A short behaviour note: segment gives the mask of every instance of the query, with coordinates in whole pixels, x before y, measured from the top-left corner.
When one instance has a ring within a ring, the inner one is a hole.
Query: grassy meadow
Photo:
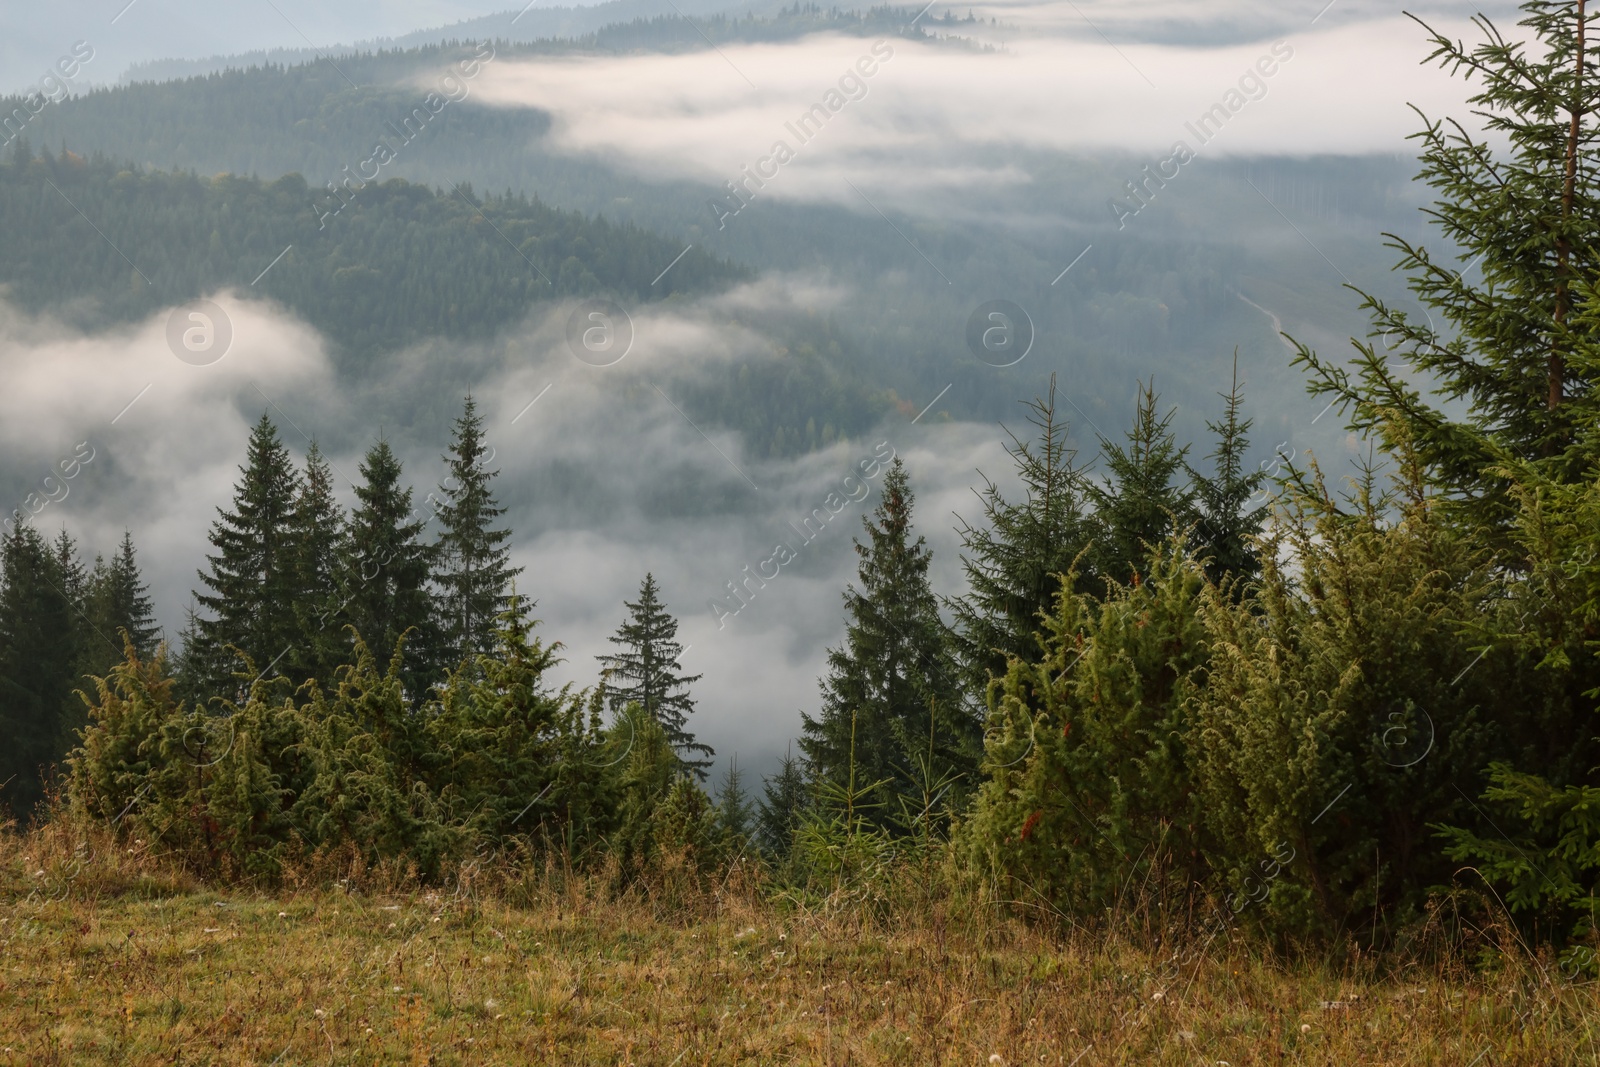
[[[1596,1062],[1597,986],[1565,979],[1554,967],[1486,934],[1473,967],[1447,952],[1426,963],[1368,956],[1354,946],[1318,955],[1271,953],[1241,932],[1198,946],[1174,946],[1182,965],[1173,968],[1134,933],[1095,934],[935,890],[937,871],[898,870],[879,890],[801,899],[779,893],[754,866],[736,863],[711,879],[668,868],[615,893],[603,876],[466,868],[448,888],[418,886],[403,869],[366,870],[330,856],[307,862],[276,888],[209,885],[142,852],[51,828],[0,840],[0,1064],[697,1064],[1437,1064],[1486,1065]]]

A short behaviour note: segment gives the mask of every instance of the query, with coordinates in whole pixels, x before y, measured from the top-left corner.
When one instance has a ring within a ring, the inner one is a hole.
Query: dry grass
[[[514,882],[467,879],[450,891],[407,886],[403,873],[305,868],[307,884],[278,893],[210,888],[104,839],[84,847],[60,829],[0,838],[0,1064],[357,1063],[854,1064],[1359,1063],[1491,1065],[1597,1062],[1595,986],[1565,984],[1535,962],[1508,957],[1486,977],[1438,965],[1380,978],[1365,965],[1270,961],[1238,944],[1201,956],[1163,987],[1150,955],[1118,942],[1081,935],[1063,938],[1009,918],[967,912],[951,899],[924,899],[892,921],[871,923],[773,902],[769,891],[739,872],[706,887],[670,873],[618,899],[593,882],[546,871]]]

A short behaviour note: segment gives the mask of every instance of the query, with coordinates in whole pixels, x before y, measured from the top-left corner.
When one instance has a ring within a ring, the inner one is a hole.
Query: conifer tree
[[[182,690],[186,698],[203,704],[215,696],[242,700],[245,690],[233,677],[242,667],[229,645],[248,656],[258,672],[274,673],[299,642],[300,632],[295,613],[295,577],[292,518],[297,479],[290,457],[265,413],[251,433],[247,456],[236,486],[233,511],[219,509],[209,537],[216,553],[207,555],[209,570],[198,575],[207,592],[196,592],[196,599],[203,612],[194,618],[193,649],[185,648]]]
[[[462,416],[455,421],[450,453],[444,458],[450,473],[441,489],[444,502],[436,509],[443,528],[438,544],[437,570],[433,578],[439,589],[439,612],[445,656],[452,667],[493,647],[497,620],[520,568],[509,567],[509,530],[491,528],[506,510],[498,505],[488,483],[499,472],[487,469],[487,449],[483,440],[482,423],[472,398],[467,396]]]
[[[955,622],[955,645],[971,692],[983,693],[991,677],[1004,676],[1008,658],[1036,656],[1041,614],[1052,612],[1061,576],[1070,572],[1093,532],[1084,510],[1084,474],[1074,466],[1075,452],[1067,447],[1067,424],[1056,417],[1055,379],[1052,375],[1047,396],[1027,402],[1028,421],[1039,430],[1035,439],[1027,442],[1012,434],[1007,448],[1024,489],[1021,500],[1007,501],[996,484],[987,478],[979,494],[984,522],[976,526],[962,521],[963,563],[970,591],[948,602]]]
[[[305,468],[296,493],[290,518],[295,588],[294,607],[299,639],[284,671],[298,683],[314,678],[325,686],[332,682],[334,671],[349,658],[339,620],[338,607],[339,558],[345,518],[333,495],[332,470],[314,441],[306,454]]]
[[[109,562],[98,556],[88,579],[85,613],[84,656],[80,674],[103,676],[125,659],[122,632],[126,633],[141,661],[155,654],[160,633],[147,585],[142,581],[130,532],[126,530],[117,552]]]
[[[700,757],[714,756],[713,748],[696,741],[686,724],[695,706],[687,688],[702,677],[677,674],[677,666],[684,647],[676,640],[678,622],[662,604],[653,574],[647,573],[636,602],[624,602],[629,617],[608,640],[622,649],[618,652],[597,657],[602,665],[608,703],[614,714],[635,703],[660,724],[682,764],[703,781],[711,761]]]
[[[756,822],[758,841],[767,855],[781,861],[788,857],[792,849],[796,832],[802,823],[810,804],[810,797],[801,761],[787,752],[781,761],[778,773],[765,779],[761,798],[757,801]]]
[[[412,506],[412,490],[400,487],[401,465],[388,443],[380,439],[367,453],[359,469],[364,483],[356,487],[357,505],[350,514],[340,570],[342,617],[380,657],[391,655],[402,636],[406,636],[404,687],[409,700],[419,701],[437,677],[438,641],[432,598],[427,586],[435,550],[420,539],[425,525]]]
[[[46,781],[42,773],[64,755],[70,742],[67,709],[75,683],[77,624],[56,551],[31,525],[19,524],[0,543],[0,807],[7,806],[19,817],[25,817],[41,799]]]
[[[719,829],[733,843],[740,846],[751,838],[753,827],[753,811],[743,784],[743,779],[735,756],[730,762],[715,799],[715,804]]]
[[[1126,447],[1101,436],[1100,443],[1109,471],[1107,483],[1089,482],[1088,493],[1095,506],[1095,523],[1098,528],[1095,550],[1096,570],[1104,577],[1127,585],[1148,569],[1147,560],[1152,551],[1159,551],[1172,534],[1188,526],[1193,514],[1193,491],[1178,477],[1186,472],[1187,446],[1178,446],[1169,428],[1175,409],[1161,416],[1157,411],[1159,400],[1152,382],[1141,383],[1133,426],[1125,433]]]
[[[1260,508],[1252,510],[1251,499],[1266,477],[1265,470],[1246,471],[1244,463],[1252,420],[1239,418],[1244,394],[1238,378],[1237,350],[1235,354],[1231,390],[1222,396],[1227,406],[1221,422],[1207,421],[1207,428],[1215,435],[1216,447],[1209,457],[1213,462],[1214,474],[1207,476],[1190,468],[1198,514],[1192,549],[1207,561],[1207,576],[1218,582],[1230,575],[1247,580],[1257,576],[1261,567],[1251,540],[1260,533],[1264,516]]]
[[[1311,371],[1313,391],[1340,405],[1354,431],[1377,434],[1390,447],[1414,447],[1433,482],[1479,527],[1505,534],[1516,513],[1503,463],[1522,462],[1559,484],[1579,480],[1596,457],[1597,373],[1596,278],[1600,276],[1600,245],[1592,239],[1600,210],[1600,185],[1594,181],[1596,150],[1600,142],[1600,41],[1590,24],[1597,12],[1583,4],[1537,0],[1522,5],[1525,33],[1506,38],[1485,16],[1474,19],[1484,38],[1473,47],[1434,31],[1432,61],[1473,80],[1478,91],[1468,99],[1485,129],[1478,134],[1458,121],[1423,118],[1420,178],[1441,195],[1426,213],[1444,240],[1446,259],[1393,234],[1386,235],[1416,298],[1442,319],[1437,330],[1372,294],[1361,292],[1372,323],[1368,341],[1355,341],[1354,372],[1299,345],[1296,362]],[[1414,376],[1427,383],[1434,400],[1407,379]]]
[[[915,794],[913,754],[926,750],[930,704],[936,719],[935,767],[928,768],[939,778],[951,771],[965,776],[964,787],[970,790],[979,752],[981,725],[964,704],[949,643],[928,578],[931,555],[922,537],[911,540],[913,496],[903,462],[897,458],[884,478],[879,506],[863,522],[868,541],[856,540],[859,588],[852,584],[845,593],[846,635],[843,646],[828,651],[828,676],[821,681],[822,707],[818,719],[804,714],[801,746],[813,775],[831,784],[878,783],[870,804],[875,820],[883,825],[898,808],[891,798]]]

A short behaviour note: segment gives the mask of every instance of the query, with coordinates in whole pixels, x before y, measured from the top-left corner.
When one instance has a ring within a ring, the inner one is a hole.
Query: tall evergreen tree
[[[314,441],[309,447],[290,518],[295,591],[294,606],[299,639],[283,670],[298,683],[314,678],[325,686],[331,684],[336,668],[349,660],[348,646],[341,631],[338,612],[338,575],[344,516],[334,496],[332,470]]]
[[[441,490],[444,500],[437,513],[443,528],[439,541],[435,582],[439,589],[439,611],[445,655],[452,666],[491,649],[495,641],[496,621],[511,591],[511,583],[522,569],[509,567],[509,530],[491,528],[506,510],[498,505],[488,483],[499,472],[487,469],[482,423],[472,398],[467,396],[462,416],[456,420],[449,454],[444,457],[449,473]]]
[[[188,699],[201,703],[218,696],[243,697],[243,686],[232,676],[242,668],[229,645],[248,655],[258,672],[273,672],[293,651],[301,635],[295,613],[295,578],[292,519],[297,480],[290,456],[265,413],[251,432],[246,461],[236,486],[233,511],[219,509],[209,537],[216,553],[207,555],[209,570],[198,575],[207,592],[195,593],[202,613],[195,616],[194,648],[185,650],[180,688]]]
[[[735,756],[730,762],[715,799],[716,816],[719,828],[730,841],[741,846],[750,840],[753,830],[753,810],[743,785],[743,779]]]
[[[126,530],[118,550],[108,563],[99,556],[89,576],[84,617],[84,656],[80,673],[103,677],[117,664],[124,661],[123,631],[141,659],[149,659],[156,651],[160,633],[147,585],[142,580],[131,535]]]
[[[75,611],[55,549],[31,526],[19,523],[0,543],[0,807],[7,806],[17,816],[26,817],[42,797],[46,782],[44,771],[66,753],[70,741],[67,711],[75,684],[78,632]]]
[[[1067,447],[1067,424],[1056,417],[1055,379],[1052,374],[1048,395],[1027,403],[1028,421],[1039,431],[1030,442],[1013,435],[1007,447],[1024,490],[1020,501],[1007,501],[997,485],[986,477],[980,492],[983,522],[975,526],[962,521],[963,563],[970,591],[947,602],[953,616],[956,646],[970,691],[982,694],[992,677],[1003,676],[1010,657],[1031,658],[1037,654],[1041,615],[1051,613],[1059,588],[1059,576],[1069,573],[1094,532],[1084,513],[1084,474],[1074,466],[1075,452]]]
[[[1207,572],[1213,581],[1220,581],[1229,575],[1248,580],[1259,574],[1260,565],[1251,540],[1260,533],[1264,516],[1260,508],[1251,509],[1251,499],[1266,477],[1265,470],[1246,471],[1244,461],[1249,445],[1248,433],[1253,421],[1240,418],[1244,389],[1239,381],[1236,350],[1230,392],[1221,395],[1227,405],[1221,422],[1207,421],[1207,428],[1215,435],[1216,447],[1209,457],[1214,462],[1211,476],[1189,469],[1199,511],[1192,548],[1208,561]]]
[[[792,849],[796,832],[800,826],[810,805],[810,795],[801,761],[790,752],[783,757],[778,773],[764,780],[762,797],[757,801],[756,828],[759,843],[768,856],[781,861],[788,857]]]
[[[1169,428],[1175,409],[1158,415],[1159,398],[1152,382],[1140,384],[1134,423],[1125,436],[1126,446],[1102,437],[1099,442],[1109,470],[1106,482],[1089,482],[1088,493],[1095,506],[1095,522],[1098,529],[1095,548],[1096,570],[1104,577],[1126,584],[1148,569],[1147,561],[1152,551],[1158,551],[1173,533],[1188,526],[1193,516],[1194,494],[1184,478],[1188,446],[1178,446]]]
[[[828,676],[821,682],[822,706],[819,718],[803,715],[802,748],[814,776],[837,784],[883,783],[872,798],[873,820],[885,825],[899,809],[895,796],[913,797],[926,771],[939,779],[952,772],[963,777],[963,792],[970,789],[980,750],[981,730],[978,719],[965,705],[947,635],[927,578],[932,556],[921,536],[911,540],[913,496],[903,462],[896,458],[885,476],[879,506],[863,522],[868,541],[856,540],[859,588],[852,584],[845,593],[846,635],[843,646],[828,651]],[[930,706],[935,718],[935,766],[918,771],[916,755],[926,751]]]
[[[629,616],[609,640],[622,651],[600,656],[609,707],[615,714],[635,703],[660,723],[680,762],[703,782],[713,749],[697,741],[686,726],[695,704],[687,689],[702,677],[677,674],[678,662],[684,648],[676,639],[678,623],[659,599],[659,588],[651,573],[646,573],[637,602],[624,602]]]
[[[401,637],[407,635],[403,681],[408,698],[418,702],[437,679],[438,641],[432,598],[427,586],[435,550],[420,539],[425,525],[412,506],[412,489],[400,487],[401,465],[387,441],[379,440],[367,453],[359,469],[364,482],[356,488],[358,503],[350,514],[340,570],[342,617],[381,658],[391,655]]]
[[[1475,19],[1484,39],[1471,48],[1430,29],[1439,66],[1474,80],[1478,91],[1468,100],[1486,128],[1477,136],[1459,121],[1423,119],[1420,179],[1442,195],[1427,213],[1445,240],[1446,260],[1396,235],[1387,235],[1416,298],[1444,320],[1439,330],[1363,291],[1372,326],[1368,342],[1356,341],[1355,373],[1299,344],[1296,362],[1311,371],[1314,391],[1341,405],[1352,430],[1377,434],[1391,448],[1414,448],[1434,482],[1475,525],[1497,533],[1497,547],[1507,544],[1515,510],[1504,466],[1519,461],[1559,484],[1580,480],[1600,452],[1595,433],[1600,347],[1594,279],[1600,276],[1600,245],[1593,237],[1600,220],[1600,186],[1594,179],[1600,136],[1600,37],[1590,25],[1598,12],[1582,3],[1537,0],[1522,5],[1524,33],[1508,39],[1485,17]],[[1402,358],[1438,399],[1431,399],[1401,371]]]

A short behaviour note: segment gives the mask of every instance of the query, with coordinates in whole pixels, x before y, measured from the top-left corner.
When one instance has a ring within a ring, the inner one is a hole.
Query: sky
[[[722,183],[766,167],[761,195],[817,203],[872,198],[930,216],[1036,179],[1016,157],[1115,150],[1159,163],[1182,141],[1198,155],[1403,153],[1416,122],[1407,100],[1432,113],[1463,111],[1463,85],[1418,62],[1427,52],[1422,32],[1390,3],[1053,2],[979,5],[994,52],[835,37],[662,56],[596,57],[496,62],[476,82],[472,106],[545,109],[553,115],[552,150],[608,160],[624,173]],[[847,297],[827,278],[768,274],[733,291],[638,313],[638,348],[614,368],[578,364],[564,346],[565,306],[538,310],[488,346],[478,392],[496,451],[523,581],[549,636],[567,645],[561,677],[585,685],[646,569],[655,573],[682,625],[683,669],[702,674],[695,728],[724,756],[766,771],[816,703],[825,650],[841,638],[840,596],[855,567],[850,541],[878,496],[852,503],[734,618],[711,607],[746,565],[756,564],[881,444],[908,461],[941,592],[959,589],[957,516],[975,517],[979,470],[1004,482],[1007,463],[998,426],[939,422],[936,396],[928,419],[788,462],[750,460],[733,434],[700,432],[659,386],[665,372],[723,373],[737,362],[773,358],[762,316],[840,308]],[[282,308],[221,290],[210,295],[235,324],[235,346],[219,363],[199,368],[172,359],[165,311],[127,328],[87,335],[0,304],[0,446],[9,462],[46,469],[86,441],[96,456],[40,523],[65,523],[83,543],[107,550],[131,527],[170,635],[180,626],[214,508],[228,501],[251,422],[270,407],[294,453],[360,416],[363,397],[337,391],[324,341]],[[0,87],[26,87],[80,39],[94,46],[85,81],[111,83],[130,62],[271,47],[331,46],[507,10],[491,0],[313,3],[308,0],[245,0],[226,6],[182,0],[67,0],[0,11]],[[395,440],[420,495],[434,485],[447,441]],[[385,389],[404,389],[440,351],[427,345],[390,356]],[[1474,5],[1419,4],[1440,27],[1461,35]],[[792,128],[817,103],[831,116],[808,137]],[[1204,139],[1193,126],[1218,104],[1228,117]],[[355,476],[357,448],[332,453],[340,477]],[[780,140],[794,158],[775,160]]]

